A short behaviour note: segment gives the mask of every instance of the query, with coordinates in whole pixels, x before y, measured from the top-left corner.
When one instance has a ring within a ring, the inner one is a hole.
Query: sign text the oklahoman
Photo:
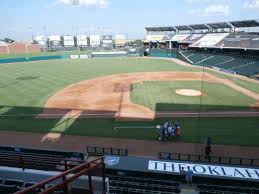
[[[148,170],[155,171],[166,172],[179,173],[182,166],[186,171],[188,166],[193,170],[194,174],[201,175],[224,177],[243,179],[254,179],[259,180],[259,169],[253,168],[232,167],[228,166],[207,165],[202,164],[186,163],[169,162],[163,161],[156,161],[150,160],[148,166]]]

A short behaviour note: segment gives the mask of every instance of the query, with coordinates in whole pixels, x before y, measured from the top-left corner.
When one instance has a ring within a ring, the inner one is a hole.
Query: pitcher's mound
[[[176,93],[183,96],[201,96],[202,94],[202,92],[197,90],[189,89],[178,89],[180,90],[176,90]]]

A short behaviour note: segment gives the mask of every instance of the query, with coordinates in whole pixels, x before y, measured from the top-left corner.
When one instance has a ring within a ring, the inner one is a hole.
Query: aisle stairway
[[[197,188],[195,188],[197,187],[193,185],[192,187],[185,185],[182,184],[181,187],[181,194],[199,194],[199,192]]]

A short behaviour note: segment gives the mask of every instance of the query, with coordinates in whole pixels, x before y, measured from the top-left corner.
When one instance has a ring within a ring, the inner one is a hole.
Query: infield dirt
[[[259,101],[259,95],[246,89],[236,85],[230,81],[225,79],[219,78],[208,73],[196,72],[143,72],[139,73],[133,73],[117,74],[88,80],[73,84],[63,89],[50,97],[44,107],[44,111],[36,117],[41,119],[48,118],[79,118],[77,117],[86,118],[92,117],[111,118],[115,118],[119,120],[151,120],[157,117],[165,117],[173,115],[170,112],[164,113],[155,112],[143,106],[132,103],[130,99],[131,84],[138,83],[145,81],[171,81],[175,80],[180,81],[189,80],[197,80],[216,83],[221,83],[226,85],[237,91],[246,95],[258,101]],[[235,115],[235,112],[229,111],[225,113],[221,111],[218,116]],[[181,112],[178,116],[188,116]],[[259,113],[250,112],[252,116]],[[246,112],[244,116],[249,116],[250,113]],[[213,116],[217,116],[217,112],[213,112]],[[237,115],[243,115],[243,113],[238,112]],[[175,117],[178,113],[173,112]],[[206,116],[210,116],[209,112]]]

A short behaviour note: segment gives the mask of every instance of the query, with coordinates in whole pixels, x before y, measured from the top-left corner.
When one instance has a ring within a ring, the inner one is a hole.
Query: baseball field
[[[69,59],[59,60],[39,61],[24,63],[0,64],[0,130],[7,131],[13,131],[43,133],[59,133],[71,135],[77,135],[151,140],[157,140],[157,130],[155,126],[167,120],[179,122],[182,128],[182,135],[175,141],[199,143],[203,143],[206,137],[211,136],[216,144],[230,144],[237,145],[258,146],[259,128],[259,82],[241,76],[229,75],[212,70],[191,66],[177,60],[173,60],[149,58],[128,58]]]

